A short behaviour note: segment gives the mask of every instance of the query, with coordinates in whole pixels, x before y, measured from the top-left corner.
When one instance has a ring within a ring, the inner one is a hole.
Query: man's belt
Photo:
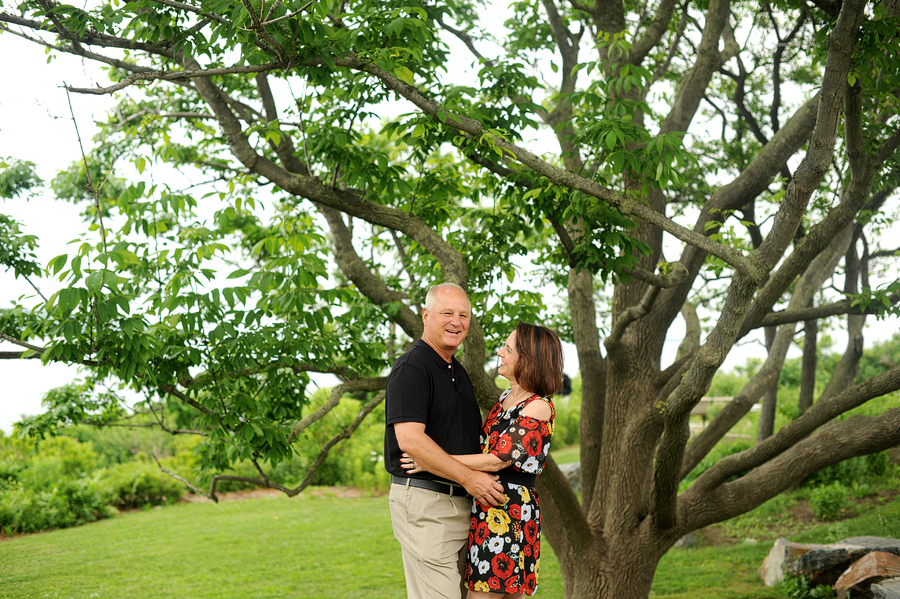
[[[503,483],[510,483],[533,488],[536,484],[537,475],[514,470],[508,467],[498,471],[500,481]]]
[[[471,495],[467,493],[463,487],[444,482],[416,478],[402,477],[395,475],[391,475],[391,483],[399,485],[417,487],[453,496],[465,497],[467,499],[472,499]]]

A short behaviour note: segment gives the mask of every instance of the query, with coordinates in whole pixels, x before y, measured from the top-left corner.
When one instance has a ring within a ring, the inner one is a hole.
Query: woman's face
[[[515,371],[519,356],[516,350],[516,331],[514,330],[507,339],[504,346],[497,352],[500,359],[500,364],[498,370],[498,374],[510,380],[511,382],[515,380]]]

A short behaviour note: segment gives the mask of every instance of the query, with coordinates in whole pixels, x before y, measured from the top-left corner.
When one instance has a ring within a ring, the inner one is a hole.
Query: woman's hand
[[[403,452],[400,462],[402,467],[410,474],[414,474],[426,471],[416,463],[414,458]]]

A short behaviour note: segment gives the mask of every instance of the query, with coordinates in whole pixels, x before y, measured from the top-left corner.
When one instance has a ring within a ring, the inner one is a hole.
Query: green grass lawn
[[[311,497],[304,495],[297,498],[276,497],[209,504],[189,504],[129,513],[85,526],[0,541],[0,598],[192,598],[242,599],[295,597],[304,599],[354,597],[402,599],[405,593],[399,547],[391,533],[387,497],[342,498],[331,496]],[[763,587],[755,574],[772,542],[672,550],[662,559],[653,588],[653,598],[700,599],[777,598],[777,591]],[[879,536],[900,535],[900,500],[883,506],[874,504],[857,519],[821,526],[802,534],[802,541],[828,542],[835,526],[843,537],[870,533]],[[562,583],[556,558],[546,543],[543,550],[539,598],[562,598]]]
[[[185,504],[122,515],[85,526],[0,541],[0,598],[192,598],[240,599],[297,597],[303,599],[354,597],[402,599],[406,596],[399,546],[392,536],[387,498],[277,497],[210,504]],[[542,559],[542,597],[560,597],[563,589],[557,563],[545,544]]]
[[[551,449],[551,454],[558,465],[573,462],[580,462],[580,445],[571,445],[555,449]]]

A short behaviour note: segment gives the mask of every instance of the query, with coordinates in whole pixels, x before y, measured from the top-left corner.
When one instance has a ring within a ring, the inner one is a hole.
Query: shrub
[[[867,479],[879,479],[891,474],[892,469],[888,451],[883,451],[878,453],[852,458],[827,467],[812,475],[805,480],[803,486],[815,487],[848,481],[862,482]]]
[[[836,596],[832,587],[825,585],[812,585],[808,578],[803,576],[795,577],[791,576],[787,576],[780,586],[781,591],[790,599],[832,599]]]
[[[556,408],[556,414],[554,422],[554,429],[552,442],[555,447],[563,447],[580,443],[579,431],[581,414],[581,398],[573,393],[567,400],[560,397],[554,398],[554,404]]]
[[[27,488],[20,483],[8,486],[5,491],[0,492],[0,529],[5,534],[9,534],[75,526],[110,516],[113,512],[107,504],[107,497],[96,479],[92,478],[65,479],[51,489],[39,490]]]
[[[20,473],[18,477],[26,488],[36,491],[43,491],[50,490],[57,486],[60,481],[88,476],[97,468],[97,456],[90,443],[81,443],[74,439],[66,437],[54,437],[41,442],[38,446],[34,457]]]
[[[90,443],[98,457],[99,465],[104,467],[127,462],[134,461],[136,457],[154,455],[158,457],[169,457],[173,455],[177,444],[175,436],[153,428],[141,428],[111,427],[101,428],[83,425],[65,429],[63,434],[84,443]],[[131,420],[136,424],[150,422],[146,417]]]
[[[815,488],[810,494],[809,502],[809,506],[818,520],[827,521],[833,521],[839,519],[842,512],[846,510],[850,505],[850,499],[848,490],[844,486],[837,482]]]
[[[178,502],[185,490],[184,484],[160,471],[157,466],[142,462],[128,462],[109,467],[101,472],[99,479],[111,503],[120,508],[125,509],[141,507],[147,505],[157,505]]]

